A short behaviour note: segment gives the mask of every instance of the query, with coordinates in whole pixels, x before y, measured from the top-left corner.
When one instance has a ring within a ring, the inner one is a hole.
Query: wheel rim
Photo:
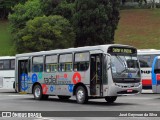
[[[38,98],[40,95],[40,88],[37,87],[35,90],[35,96]]]
[[[80,102],[83,101],[84,97],[84,91],[83,90],[79,90],[77,93],[78,102],[79,100]]]

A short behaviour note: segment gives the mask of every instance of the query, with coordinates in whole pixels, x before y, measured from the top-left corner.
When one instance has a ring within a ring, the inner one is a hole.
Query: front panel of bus
[[[139,62],[137,58],[137,51],[135,48],[127,47],[113,47],[115,46],[108,48],[108,52],[111,56],[110,57],[111,62],[110,63],[111,68],[110,66],[110,70],[111,74],[110,80],[112,77],[113,81],[113,84],[111,84],[113,92],[108,91],[113,95],[114,94],[132,94],[141,92],[141,78],[140,71]],[[109,72],[108,75],[110,74]]]
[[[153,93],[160,93],[160,56],[158,56],[154,58],[152,66],[152,89]]]

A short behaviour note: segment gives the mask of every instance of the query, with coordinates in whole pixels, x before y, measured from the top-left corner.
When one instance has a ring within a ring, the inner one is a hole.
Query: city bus
[[[152,49],[139,49],[138,52],[138,57],[140,64],[141,73],[142,81],[142,89],[147,89],[152,90],[152,83],[151,72],[153,60],[156,56],[160,55],[160,50]]]
[[[141,78],[139,62],[137,59],[137,49],[131,46],[114,44],[108,45],[89,46],[74,48],[62,49],[47,51],[19,54],[16,55],[16,88],[18,92],[28,93],[32,93],[36,100],[46,99],[50,96],[57,96],[61,99],[68,99],[72,96],[76,96],[76,101],[81,104],[86,103],[88,99],[97,98],[104,98],[108,102],[114,102],[119,95],[132,95],[140,93],[142,88],[141,82]]]
[[[152,89],[153,93],[160,93],[160,56],[156,56],[153,61],[152,68]]]
[[[15,79],[15,57],[13,56],[1,56],[0,59],[0,88],[7,89],[14,89]]]

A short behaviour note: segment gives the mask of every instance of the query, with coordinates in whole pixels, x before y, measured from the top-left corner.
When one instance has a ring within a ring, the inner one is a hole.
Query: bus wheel
[[[58,96],[59,99],[66,100],[70,98],[72,96]]]
[[[104,98],[106,99],[105,100],[109,103],[113,103],[117,98],[117,96],[108,96]]]
[[[40,100],[43,99],[42,90],[41,86],[39,85],[35,85],[34,88],[33,92],[34,96],[34,97],[36,100]]]
[[[88,97],[87,92],[84,87],[80,86],[76,89],[76,99],[77,103],[82,104],[86,103],[88,101]]]

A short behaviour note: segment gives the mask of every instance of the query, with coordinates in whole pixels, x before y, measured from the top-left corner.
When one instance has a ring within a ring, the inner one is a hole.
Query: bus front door
[[[27,60],[19,60],[18,63],[18,86],[19,92],[25,92],[28,88],[28,82],[29,78],[28,75],[29,61]]]
[[[90,72],[90,94],[93,95],[98,96],[102,96],[102,90],[101,92],[102,88],[101,90],[102,84],[102,54],[92,54],[91,57]]]

